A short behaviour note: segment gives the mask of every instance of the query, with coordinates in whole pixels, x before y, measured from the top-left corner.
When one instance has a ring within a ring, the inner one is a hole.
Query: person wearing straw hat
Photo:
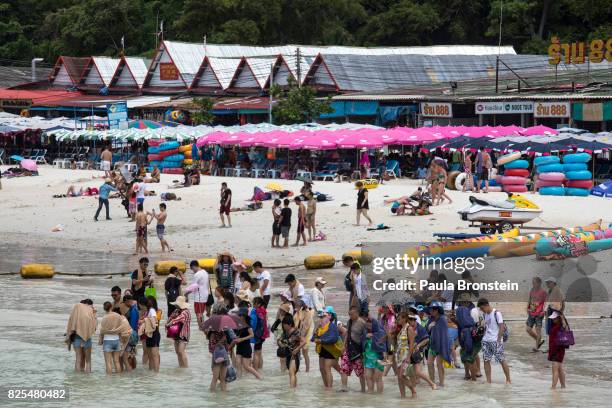
[[[170,303],[176,308],[169,317],[166,323],[166,328],[168,337],[173,338],[175,351],[178,359],[179,367],[184,368],[188,368],[188,360],[186,352],[186,348],[190,337],[190,329],[191,315],[189,309],[189,305],[184,296],[178,296],[176,301]]]

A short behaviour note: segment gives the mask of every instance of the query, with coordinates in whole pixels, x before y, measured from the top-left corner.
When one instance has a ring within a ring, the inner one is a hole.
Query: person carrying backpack
[[[494,359],[501,364],[506,378],[506,384],[511,384],[509,367],[506,360],[504,352],[504,343],[507,341],[509,333],[501,313],[495,309],[491,307],[487,299],[481,298],[478,302],[478,308],[484,313],[485,333],[482,339],[482,346],[485,372],[488,383],[491,383],[491,360]]]

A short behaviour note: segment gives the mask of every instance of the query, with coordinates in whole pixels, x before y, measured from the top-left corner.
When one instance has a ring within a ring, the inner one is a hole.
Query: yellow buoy
[[[184,165],[191,165],[193,164],[193,160],[190,158],[186,159],[184,159],[183,162]]]
[[[335,259],[333,255],[327,254],[315,254],[305,258],[304,263],[306,269],[319,269],[332,268],[335,264]]]
[[[214,271],[214,267],[216,263],[216,258],[203,258],[197,260],[199,264],[200,268],[204,269],[209,273],[213,273]]]
[[[20,273],[21,277],[25,279],[41,279],[52,278],[54,275],[54,266],[47,264],[26,264],[21,266]]]
[[[176,267],[180,272],[186,272],[186,265],[184,261],[172,260],[168,260],[166,261],[159,261],[155,263],[154,268],[155,273],[159,275],[168,275],[172,267]]]
[[[362,265],[368,265],[372,263],[374,256],[372,252],[359,249],[353,250],[346,252],[342,255],[342,259],[348,256],[352,257],[354,261],[358,261]]]
[[[182,145],[181,147],[180,145],[178,149],[180,153],[183,153],[189,151],[191,152],[192,150],[192,145]]]

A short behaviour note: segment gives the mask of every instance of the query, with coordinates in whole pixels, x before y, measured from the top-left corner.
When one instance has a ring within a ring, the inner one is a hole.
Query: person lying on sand
[[[144,180],[145,183],[159,183],[160,181],[161,173],[157,166],[154,166],[152,171],[151,172],[151,176],[148,178],[145,177]]]
[[[84,189],[82,186],[78,191],[74,185],[70,185],[66,193],[67,194],[57,194],[52,197],[57,198],[75,197],[88,196],[95,196],[99,194],[99,192],[97,188],[88,187]]]

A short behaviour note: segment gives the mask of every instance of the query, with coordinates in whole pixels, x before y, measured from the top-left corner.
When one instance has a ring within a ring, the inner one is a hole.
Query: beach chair
[[[325,169],[319,172],[317,172],[312,175],[314,179],[318,179],[326,182],[329,177],[329,181],[333,181],[334,178],[338,171],[338,164],[334,163],[329,163],[331,164],[327,164]]]
[[[33,160],[37,162],[39,164],[48,164],[46,158],[47,153],[47,149],[42,149],[38,151],[38,152],[33,158]]]
[[[399,164],[400,163],[396,160],[388,160],[387,162],[387,166],[385,172],[388,176],[393,176],[391,177],[395,178],[401,177],[401,172]]]
[[[39,151],[39,149],[32,149],[32,150],[28,156],[22,156],[25,157],[27,159],[34,160],[34,158],[38,155]]]
[[[4,149],[0,149],[0,165],[4,165],[5,164],[4,161],[5,151]]]
[[[297,170],[296,173],[296,177],[306,178],[307,179],[311,179],[312,181],[312,172],[304,170]]]

